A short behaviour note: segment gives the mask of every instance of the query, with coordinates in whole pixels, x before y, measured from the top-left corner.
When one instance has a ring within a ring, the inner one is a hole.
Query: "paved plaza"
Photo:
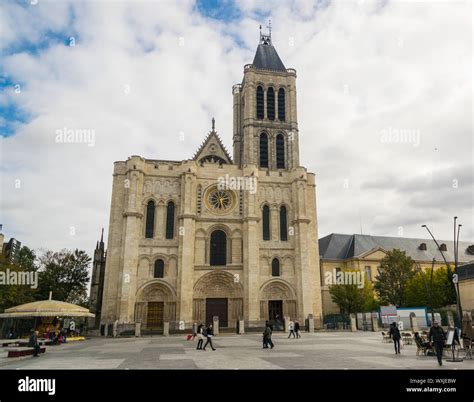
[[[416,356],[416,345],[405,345],[399,356],[394,355],[393,344],[381,342],[382,334],[369,332],[319,332],[310,334],[303,333],[301,339],[288,339],[284,333],[275,333],[273,337],[275,349],[262,349],[261,335],[257,334],[236,335],[224,334],[214,338],[214,344],[217,350],[196,351],[197,341],[186,341],[184,335],[146,337],[138,338],[91,338],[84,341],[48,347],[46,353],[39,358],[28,357],[16,358],[7,358],[5,352],[0,349],[0,369],[430,369],[439,370],[435,357]],[[444,362],[442,369],[474,369],[474,360],[466,360],[461,363]]]

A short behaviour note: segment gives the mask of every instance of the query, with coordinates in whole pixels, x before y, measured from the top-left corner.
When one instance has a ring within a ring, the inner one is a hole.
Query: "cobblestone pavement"
[[[393,344],[381,342],[382,337],[380,333],[364,332],[321,332],[310,334],[303,333],[301,339],[287,339],[287,334],[275,333],[272,339],[275,345],[275,349],[262,349],[261,335],[257,334],[236,335],[224,334],[214,338],[213,342],[217,350],[196,351],[197,341],[186,341],[184,336],[128,338],[91,338],[85,341],[48,347],[46,353],[40,357],[6,358],[6,353],[0,349],[0,369],[205,369],[403,369],[439,369],[437,362],[435,357],[416,356],[416,345],[405,345],[398,357],[394,353]],[[474,369],[474,359],[458,363],[444,362],[442,369]]]

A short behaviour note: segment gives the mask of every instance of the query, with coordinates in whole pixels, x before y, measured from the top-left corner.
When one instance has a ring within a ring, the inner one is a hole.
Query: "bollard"
[[[374,332],[378,332],[379,330],[378,322],[378,318],[375,314],[371,314],[372,330]]]
[[[351,331],[355,332],[357,331],[357,327],[356,318],[355,314],[351,313],[353,314],[350,314]]]
[[[241,335],[245,334],[244,321],[243,319],[239,319],[238,324],[238,334]]]
[[[309,314],[307,319],[308,321],[307,331],[311,333],[314,332],[314,321],[313,314]]]
[[[141,337],[141,322],[135,322],[135,337]]]

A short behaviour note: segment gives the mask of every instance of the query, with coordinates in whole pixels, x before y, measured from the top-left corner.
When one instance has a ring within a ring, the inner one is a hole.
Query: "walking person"
[[[32,333],[29,339],[29,341],[28,346],[34,348],[34,352],[33,357],[41,357],[39,356],[40,350],[40,346],[38,340],[38,336],[39,332],[36,330],[32,330]]]
[[[392,322],[389,333],[390,338],[393,340],[394,344],[395,352],[396,354],[400,354],[400,341],[401,337],[400,332],[395,322]]]
[[[206,336],[207,340],[205,344],[204,345],[203,349],[205,352],[207,344],[211,344],[210,345],[213,351],[217,350],[213,347],[212,341],[212,337],[214,336],[212,324],[211,325],[210,323],[206,329]]]
[[[264,348],[268,348],[269,345],[272,350],[274,347],[274,345],[271,338],[272,336],[272,329],[268,321],[266,321],[266,326],[264,332]]]
[[[301,338],[300,331],[300,325],[298,321],[295,321],[294,328],[294,332],[295,330],[296,336],[297,338]]]
[[[434,344],[435,349],[439,365],[442,366],[442,359],[445,341],[446,339],[446,335],[443,329],[436,320],[433,321],[433,325],[430,329],[428,337],[429,340],[432,345]]]
[[[288,338],[289,339],[292,334],[295,339],[296,337],[294,329],[294,322],[290,320],[288,326],[289,333]]]
[[[203,343],[205,336],[204,331],[203,324],[200,324],[197,329],[198,342],[196,350],[202,350]]]

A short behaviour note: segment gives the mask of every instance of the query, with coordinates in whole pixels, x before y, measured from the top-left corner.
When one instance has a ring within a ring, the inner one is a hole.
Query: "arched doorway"
[[[263,320],[268,320],[274,325],[275,329],[284,330],[285,326],[284,318],[289,316],[292,320],[297,318],[297,304],[296,295],[290,284],[281,279],[272,279],[264,284],[261,288],[260,293],[260,318]]]
[[[135,304],[135,321],[142,321],[142,327],[144,331],[160,333],[163,329],[163,323],[166,321],[176,321],[176,298],[175,291],[167,284],[163,281],[159,280],[155,280],[145,285],[138,290],[137,295],[137,300]]]
[[[202,276],[196,283],[194,287],[193,316],[194,321],[207,324],[212,322],[213,316],[219,316],[219,327],[235,327],[237,320],[243,316],[243,291],[242,286],[236,279],[237,277],[225,271],[210,272]]]

